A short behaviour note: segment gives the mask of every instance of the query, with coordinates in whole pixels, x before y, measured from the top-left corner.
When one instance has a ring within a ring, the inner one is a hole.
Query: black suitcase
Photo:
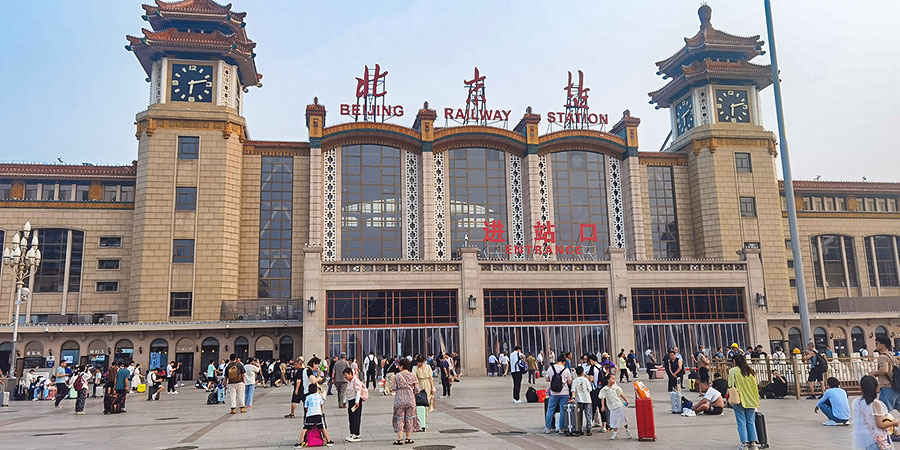
[[[24,386],[20,385],[17,385],[14,390],[13,399],[19,401],[28,399],[27,398],[27,392]]]
[[[581,429],[578,418],[579,416],[576,403],[570,402],[563,405],[560,415],[560,433],[562,433],[566,436],[579,436],[581,433]]]
[[[525,394],[526,400],[529,403],[534,403],[538,402],[538,397],[536,391],[533,387],[529,387]]]
[[[103,396],[104,409],[104,413],[106,414],[113,413],[113,404],[115,400],[115,395],[113,394],[107,394]]]
[[[765,417],[761,412],[756,412],[755,419],[755,424],[757,435],[759,447],[764,449],[769,447],[767,436],[766,426],[765,421]]]
[[[209,393],[207,400],[207,405],[215,405],[219,403],[218,400],[218,396],[217,392],[214,391]]]

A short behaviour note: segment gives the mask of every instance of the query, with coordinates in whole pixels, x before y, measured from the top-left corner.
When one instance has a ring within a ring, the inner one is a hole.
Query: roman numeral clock
[[[170,90],[170,101],[175,102],[199,102],[208,103],[212,101],[213,95],[213,85],[214,81],[213,72],[213,66],[209,65],[185,64],[173,63],[171,67]]]

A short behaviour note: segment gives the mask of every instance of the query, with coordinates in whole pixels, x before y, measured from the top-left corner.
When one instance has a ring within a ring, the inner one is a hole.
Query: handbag
[[[423,389],[415,395],[415,400],[416,406],[430,406],[430,402],[428,401],[428,397],[426,391]]]
[[[741,400],[739,391],[734,387],[729,387],[727,391],[728,399],[728,403],[733,406],[741,404]]]
[[[74,387],[73,387],[71,388],[70,388],[68,397],[72,399],[73,399],[77,398],[78,394],[78,393]]]

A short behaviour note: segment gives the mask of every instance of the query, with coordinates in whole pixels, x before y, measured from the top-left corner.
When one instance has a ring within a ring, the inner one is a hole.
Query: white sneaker
[[[176,395],[180,393],[178,391],[174,391],[174,392],[172,393]]]
[[[543,433],[544,434],[550,434],[551,432],[549,428],[544,428]]]
[[[361,441],[361,437],[358,435],[353,435],[349,441],[352,442],[359,442]]]
[[[350,442],[352,442],[353,436],[354,435],[350,435],[345,438],[345,441]]]
[[[822,424],[825,426],[837,426],[838,424],[838,423],[831,420],[829,420],[825,422]]]
[[[626,429],[625,431],[627,439],[632,439],[633,437],[633,436],[630,432],[630,431]]]
[[[521,400],[515,400],[514,398],[513,403],[521,403]]]
[[[618,439],[617,438],[617,432],[613,432],[613,433],[610,438],[612,440]]]

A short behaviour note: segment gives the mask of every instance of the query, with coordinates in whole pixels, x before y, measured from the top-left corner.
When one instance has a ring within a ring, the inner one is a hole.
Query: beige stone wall
[[[244,155],[243,160],[241,204],[241,240],[249,242],[257,242],[260,237],[260,201],[261,179],[261,165],[262,157],[258,155]],[[259,251],[248,251],[241,255],[239,278],[239,297],[247,299],[258,297]],[[296,163],[294,169],[296,173]]]

